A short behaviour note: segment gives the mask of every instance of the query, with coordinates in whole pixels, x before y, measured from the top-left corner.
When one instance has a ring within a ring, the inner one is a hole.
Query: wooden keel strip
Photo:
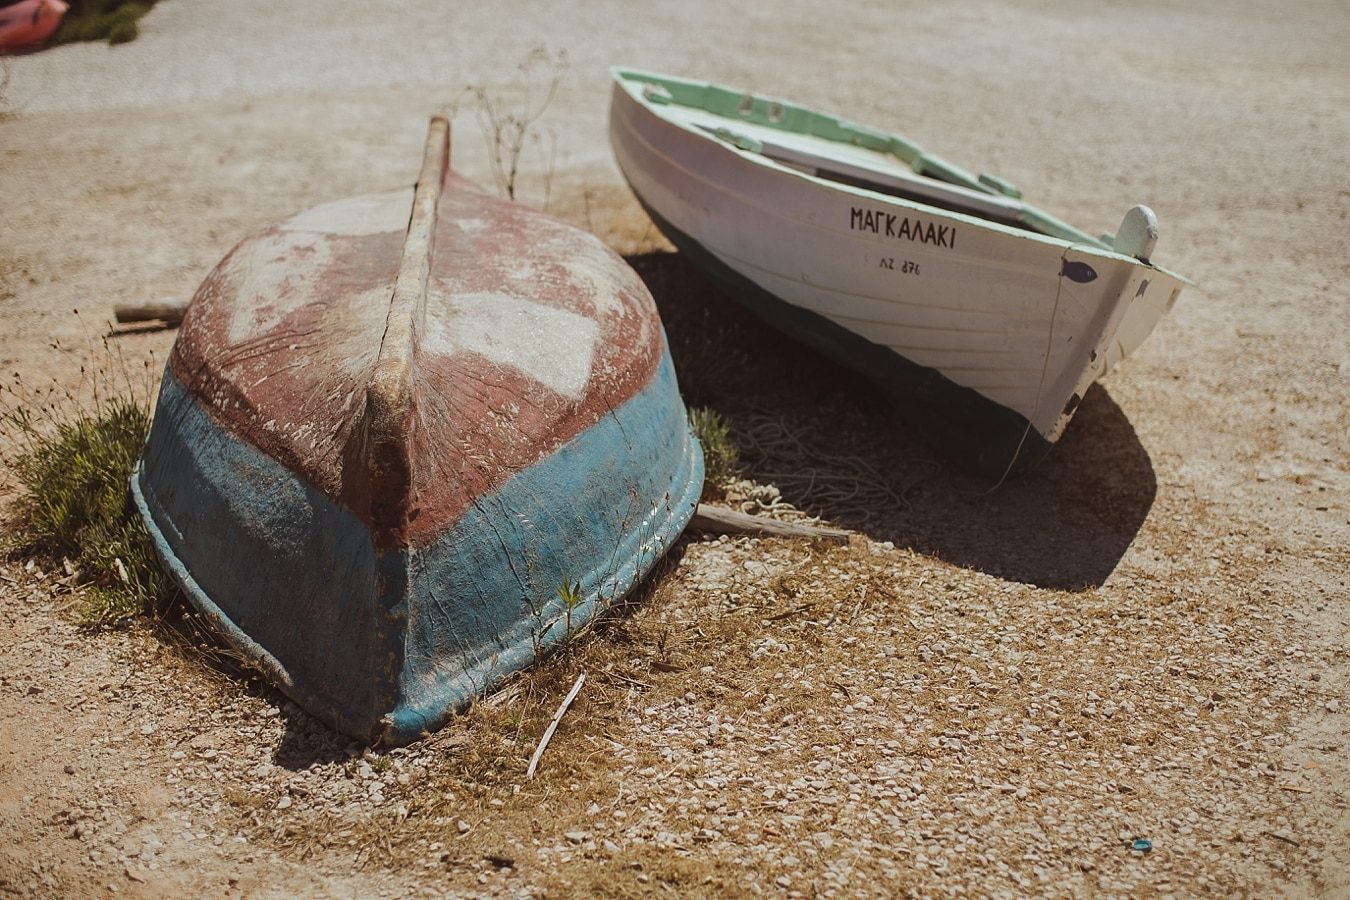
[[[410,368],[417,332],[424,323],[435,226],[442,185],[449,168],[450,140],[449,122],[443,117],[432,118],[428,131],[423,163],[416,186],[407,233],[392,295],[389,313],[373,380],[378,380],[382,370]]]
[[[385,330],[366,396],[363,449],[364,477],[359,499],[369,503],[374,541],[379,548],[405,545],[408,524],[415,511],[411,491],[412,471],[411,446],[415,353],[418,336],[425,323],[427,295],[437,214],[442,186],[449,168],[450,128],[448,120],[438,115],[430,121],[422,167],[417,181],[406,238],[392,294]]]

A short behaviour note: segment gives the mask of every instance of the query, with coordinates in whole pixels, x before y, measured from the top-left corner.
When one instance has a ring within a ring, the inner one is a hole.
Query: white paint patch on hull
[[[462,352],[474,352],[499,365],[509,367],[575,403],[584,398],[596,347],[599,326],[593,319],[506,293],[489,292],[448,295],[433,288],[427,297],[430,302],[447,306],[452,312],[429,318],[421,346],[423,352],[449,356]]]
[[[283,231],[266,233],[240,245],[229,259],[224,276],[233,286],[238,299],[232,305],[228,333],[229,344],[234,345],[267,335],[289,314],[308,304],[323,301],[318,288],[319,276],[331,266],[334,256],[331,242],[327,236],[310,232]]]
[[[365,195],[324,204],[305,211],[280,224],[279,229],[286,231],[351,236],[363,236],[407,231],[414,190],[408,188],[379,194]]]

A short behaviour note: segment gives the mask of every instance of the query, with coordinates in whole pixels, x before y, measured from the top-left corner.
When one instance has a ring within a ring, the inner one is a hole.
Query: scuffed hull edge
[[[702,453],[688,429],[667,351],[655,377],[643,390],[543,460],[514,476],[425,548],[376,552],[366,527],[286,468],[224,432],[168,372],[146,452],[131,479],[133,497],[160,557],[192,603],[233,647],[304,708],[346,734],[374,743],[406,744],[437,728],[477,696],[562,643],[635,585],[676,540],[693,512],[702,487]],[[580,585],[581,600],[568,618],[557,590],[565,579]],[[273,533],[283,551],[269,559],[258,545]],[[598,453],[626,470],[604,465],[576,476]],[[609,491],[596,500],[576,491]]]
[[[411,604],[417,612],[409,622],[405,701],[387,717],[386,744],[404,744],[442,726],[455,711],[543,655],[558,648],[631,590],[675,543],[694,513],[703,485],[703,453],[689,428],[682,403],[666,404],[662,398],[678,396],[673,365],[667,350],[650,386],[531,469],[516,476],[469,511],[453,531],[419,554],[419,575]],[[473,615],[510,620],[487,646],[474,648],[463,656],[474,661],[457,672],[417,672],[416,659],[454,656],[437,638],[483,631],[472,626]],[[451,595],[495,597],[502,606],[463,604],[453,610],[469,621],[445,628],[443,604],[419,589],[437,586]],[[658,482],[624,486],[614,470],[582,462],[599,454],[622,460],[629,471],[659,473]],[[559,591],[564,578],[576,586],[580,599],[569,616]],[[481,564],[509,547],[510,566]],[[565,538],[545,544],[539,534],[560,533]],[[583,499],[609,492],[606,500],[592,504]],[[522,596],[521,581],[529,581],[528,594]]]
[[[704,246],[661,216],[633,189],[634,195],[657,227],[685,256],[720,283],[731,298],[782,332],[810,346],[875,383],[895,401],[904,419],[928,440],[964,466],[987,477],[997,478],[1029,469],[1045,457],[1053,443],[1033,427],[1024,416],[950,380],[937,370],[916,364],[891,350],[868,340],[821,315],[786,302],[727,265]]]

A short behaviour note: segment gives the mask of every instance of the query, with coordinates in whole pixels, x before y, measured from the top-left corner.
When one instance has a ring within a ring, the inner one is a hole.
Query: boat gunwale
[[[836,228],[788,214],[686,165],[683,160],[662,152],[627,119],[616,120],[611,116],[611,129],[616,125],[627,129],[632,138],[689,178],[754,209],[796,226],[818,230],[835,237],[884,245],[882,239],[859,235],[850,235]],[[894,297],[845,289],[841,287],[808,282],[784,272],[775,271],[722,248],[705,243],[706,249],[725,260],[818,290],[849,297],[913,309],[930,309],[969,315],[998,316],[1027,323],[1039,322],[1040,313],[1012,314],[978,307],[956,308],[901,300]],[[830,189],[836,187],[910,207],[934,217],[954,217],[978,226],[996,224],[977,217],[966,216],[940,207],[930,207],[900,198],[883,195],[809,176],[789,169],[782,170],[806,178],[816,187]],[[999,231],[1016,238],[1039,239],[1057,249],[1061,257],[1070,250],[1087,255],[1097,253],[1097,248],[1040,235],[1018,229],[999,226]],[[1035,274],[1041,270],[1036,263],[1009,258],[990,268],[1001,274],[1012,272]],[[1157,271],[1186,283],[1186,279],[1131,257],[1108,251],[1098,254],[1113,262],[1122,262]],[[986,260],[985,254],[958,251],[949,251],[969,264]],[[659,116],[660,121],[672,127],[682,127],[680,123]],[[762,161],[752,154],[742,154],[742,158],[752,163]],[[991,329],[984,333],[1004,333],[1005,329]],[[703,137],[699,132],[682,128],[697,137]],[[930,330],[928,326],[918,324],[911,327]],[[937,330],[970,330],[965,328],[942,328]],[[771,160],[764,160],[771,166],[777,165]]]
[[[781,163],[760,153],[745,150],[718,138],[714,134],[666,116],[634,85],[651,84],[664,88],[672,84],[694,89],[715,89],[752,98],[756,104],[763,102],[831,122],[841,129],[853,132],[861,138],[885,138],[913,149],[924,158],[962,175],[970,181],[952,182],[955,186],[981,191],[992,196],[1006,196],[980,183],[962,169],[924,151],[903,136],[870,128],[796,103],[719,84],[614,65],[610,70],[615,86],[652,117],[667,125],[765,168],[833,190],[934,215],[947,216],[966,224],[1013,236],[1075,250],[1155,270],[1188,286],[1195,286],[1191,279],[1149,261],[1119,253],[1100,240],[1020,199],[1016,200],[1024,212],[1082,236],[1075,240],[1006,224],[987,218],[821,177]],[[787,133],[804,134],[847,146],[852,145],[832,137],[785,128],[777,124],[755,122]],[[737,121],[705,107],[698,107],[731,123]],[[904,156],[893,154],[904,163]],[[690,105],[672,101],[681,106]]]
[[[267,646],[236,621],[240,606],[225,607],[197,578],[180,542],[171,536],[183,531],[151,479],[151,469],[143,453],[128,478],[129,493],[159,559],[189,600],[229,644],[295,702],[336,729],[371,745],[401,746],[445,725],[452,715],[536,659],[554,651],[648,577],[679,538],[696,508],[704,479],[703,454],[680,401],[682,448],[668,487],[634,526],[625,521],[618,528],[619,543],[589,571],[576,573],[582,600],[567,613],[563,600],[556,595],[544,601],[550,605],[539,613],[556,613],[541,633],[523,633],[497,653],[484,656],[446,681],[449,686],[414,695],[407,692],[413,682],[401,667],[392,704],[376,723],[344,706],[341,691],[331,693],[317,686],[312,669],[282,662],[283,651]],[[332,512],[348,515],[352,512],[293,470],[244,439],[221,428],[218,445],[235,447],[285,475],[287,482],[302,492],[310,492]],[[667,375],[671,386],[675,383],[674,365],[666,348],[652,382],[600,420],[623,432],[623,419],[655,396]],[[517,489],[514,483],[567,450],[578,446],[589,432],[583,432],[568,440],[557,452],[512,476],[484,497],[500,498]],[[400,557],[407,566],[444,546],[449,530],[425,547],[380,548],[371,543],[375,556]],[[173,388],[211,427],[220,428],[208,406],[171,372],[165,373]]]

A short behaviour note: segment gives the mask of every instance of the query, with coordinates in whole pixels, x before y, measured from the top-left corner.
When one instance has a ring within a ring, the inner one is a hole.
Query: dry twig
[[[849,541],[849,532],[840,530],[792,522],[785,522],[700,503],[689,524],[691,530],[720,534],[747,534],[818,539],[846,545]]]
[[[581,672],[575,683],[554,714],[537,747],[530,761],[526,774],[527,779],[533,779],[539,762],[555,731],[561,719],[579,692],[585,681],[585,672]]]

